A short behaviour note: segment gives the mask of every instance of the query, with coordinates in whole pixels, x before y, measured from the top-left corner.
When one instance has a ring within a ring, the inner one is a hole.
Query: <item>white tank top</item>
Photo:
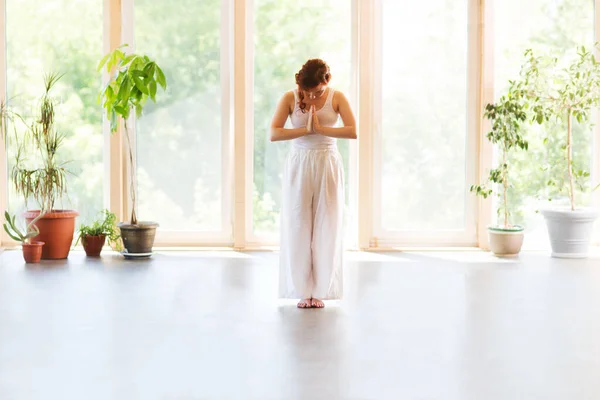
[[[293,147],[307,149],[327,149],[336,148],[336,139],[318,134],[312,134],[297,138],[292,140]],[[333,95],[335,90],[332,88],[328,88],[328,95],[324,105],[320,109],[316,111],[320,125],[327,127],[333,127],[337,125],[339,114],[333,109],[332,102]],[[299,128],[306,127],[308,120],[309,110],[303,113],[298,104],[299,99],[297,89],[294,89],[295,104],[294,109],[290,117],[291,122],[294,128]]]

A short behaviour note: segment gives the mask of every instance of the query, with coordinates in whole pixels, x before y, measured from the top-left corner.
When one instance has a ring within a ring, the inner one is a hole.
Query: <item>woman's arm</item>
[[[295,100],[293,92],[287,92],[280,100],[278,104],[274,115],[272,121],[270,129],[270,138],[271,142],[289,140],[304,136],[310,132],[310,125],[305,128],[299,128],[287,129],[283,127],[293,108]]]
[[[338,95],[338,111],[343,122],[343,127],[322,127],[316,115],[313,111],[313,129],[316,133],[334,138],[353,139],[357,139],[356,126],[356,121],[347,99],[342,92],[336,92]]]

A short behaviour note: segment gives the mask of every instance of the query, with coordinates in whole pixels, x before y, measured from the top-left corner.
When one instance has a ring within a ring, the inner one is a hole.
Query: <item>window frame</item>
[[[369,120],[368,128],[372,134],[372,157],[368,161],[372,167],[372,197],[371,201],[372,231],[368,243],[362,243],[362,247],[372,249],[411,246],[449,246],[476,247],[478,243],[477,232],[477,199],[469,192],[470,182],[475,182],[479,174],[477,155],[478,144],[481,139],[480,128],[477,117],[481,111],[480,95],[478,91],[481,74],[481,63],[480,2],[476,0],[467,0],[467,69],[466,74],[467,80],[465,90],[467,91],[465,153],[465,228],[453,230],[395,230],[385,229],[382,225],[381,207],[383,194],[382,181],[383,156],[382,107],[382,38],[382,22],[383,0],[375,0],[374,15],[374,24],[377,29],[373,30],[374,61],[372,77],[373,85],[372,111],[366,116]]]
[[[232,183],[233,167],[232,130],[232,77],[231,36],[230,32],[232,12],[232,3],[227,0],[221,0],[220,25],[220,41],[221,45],[220,58],[221,114],[221,212],[222,229],[217,231],[157,229],[154,247],[187,246],[202,246],[217,247],[233,245],[232,202],[233,187]],[[122,43],[130,43],[130,51],[134,52],[136,48],[135,37],[135,7],[134,0],[122,0]],[[137,154],[135,116],[132,115],[128,124],[135,163]],[[129,198],[129,190],[119,192],[119,195],[124,205],[124,220],[131,214],[132,204]],[[123,168],[128,172],[124,175],[125,187],[129,187],[130,180],[128,171],[131,166],[128,157],[125,157]],[[122,148],[126,155],[127,149],[127,139],[123,139]],[[118,188],[114,187],[114,192],[118,193]]]
[[[486,176],[493,160],[493,149],[485,137],[490,123],[481,118],[484,105],[494,99],[494,29],[493,0],[468,0],[467,118],[466,145],[466,229],[459,231],[385,231],[381,225],[381,168],[381,73],[381,40],[382,0],[351,0],[351,58],[352,62],[350,99],[356,115],[359,139],[350,144],[349,180],[351,220],[349,248],[379,250],[420,247],[473,247],[488,248],[487,227],[493,220],[492,199],[481,199],[468,192],[470,183]],[[253,231],[253,193],[254,123],[253,94],[254,44],[254,0],[221,0],[221,29],[222,151],[222,211],[223,229],[218,232],[158,230],[155,247],[232,247],[238,250],[277,247],[279,237],[256,236]],[[105,117],[103,123],[104,147],[104,204],[122,220],[126,219],[130,211],[128,184],[128,157],[122,127],[114,134],[110,133]],[[103,53],[108,52],[124,42],[130,43],[134,50],[134,0],[104,0],[103,25]],[[8,191],[6,142],[0,137],[0,211],[7,208]],[[0,100],[6,100],[6,31],[0,29]],[[600,112],[594,130],[592,179],[600,180]],[[595,39],[600,40],[600,0],[595,0]],[[2,230],[0,234],[0,246],[11,247],[17,244]],[[0,0],[0,20],[6,21],[6,0]],[[594,245],[600,245],[600,223],[596,223]],[[600,189],[593,196],[593,205],[600,208]],[[135,148],[135,123],[130,123],[133,142]]]
[[[246,110],[247,114],[245,128],[248,135],[246,140],[245,167],[245,174],[246,186],[235,189],[245,190],[245,201],[246,206],[245,221],[245,248],[252,249],[275,247],[279,246],[279,235],[262,235],[254,233],[253,202],[254,160],[254,51],[254,0],[245,0],[248,15],[245,42],[246,53],[249,60],[245,70],[244,79],[248,83],[245,86],[247,95],[246,100]],[[352,69],[350,73],[350,91],[348,95],[353,111],[357,114],[357,101],[358,73],[357,69],[358,61],[358,29],[358,8],[359,0],[351,0],[351,6],[351,39],[351,59]],[[349,144],[349,169],[348,173],[349,197],[348,209],[356,210],[357,172],[358,145],[355,140]],[[346,248],[355,248],[357,227],[356,218],[349,218],[347,227],[352,233],[350,234],[351,240],[345,243]]]

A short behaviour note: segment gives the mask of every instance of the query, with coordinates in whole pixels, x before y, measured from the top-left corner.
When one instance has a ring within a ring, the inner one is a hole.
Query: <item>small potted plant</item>
[[[490,170],[487,182],[490,186],[483,184],[471,186],[470,191],[485,199],[497,190],[499,205],[497,209],[498,219],[497,223],[488,227],[488,231],[490,250],[497,256],[513,256],[519,254],[522,246],[524,235],[522,226],[512,224],[510,220],[509,193],[511,187],[509,179],[509,155],[512,150],[528,150],[528,144],[522,135],[522,124],[526,122],[528,118],[526,110],[528,105],[524,98],[520,82],[511,81],[508,93],[504,95],[495,103],[486,105],[484,117],[491,121],[491,129],[486,138],[499,150],[501,156],[496,168]]]
[[[11,111],[3,104],[2,127],[2,135],[6,136],[6,126],[8,121],[13,123],[16,149],[15,162],[11,171],[11,178],[17,193],[24,197],[27,205],[32,198],[37,204],[39,209],[26,211],[24,215],[28,224],[35,220],[39,231],[38,240],[43,242],[42,259],[63,259],[68,257],[74,236],[75,219],[78,215],[77,211],[55,209],[58,200],[67,194],[67,175],[66,162],[59,162],[58,153],[65,138],[55,127],[56,100],[51,96],[51,91],[63,75],[51,73],[44,76],[44,92],[39,101],[37,114],[29,121],[16,113]],[[16,123],[22,123],[26,129],[20,135]]]
[[[24,259],[26,263],[39,263],[41,259],[44,242],[38,241],[33,241],[32,238],[36,237],[39,233],[39,229],[35,224],[39,219],[43,217],[43,213],[41,213],[34,219],[31,222],[27,223],[25,228],[22,232],[17,226],[15,220],[15,216],[8,213],[8,211],[5,211],[5,221],[3,225],[5,231],[12,239],[22,244],[22,250]]]
[[[137,171],[128,126],[128,121],[131,114],[135,110],[136,117],[140,118],[148,98],[155,102],[158,85],[166,91],[167,85],[166,77],[160,67],[146,55],[132,54],[127,55],[121,48],[128,46],[125,44],[105,55],[98,65],[99,72],[104,68],[110,74],[108,82],[101,92],[100,96],[112,133],[117,131],[119,120],[123,121],[125,133],[127,139],[130,165],[130,189],[132,205],[130,221],[118,223],[126,253],[130,256],[147,256],[151,254],[158,222],[138,221],[137,214]]]
[[[586,184],[582,184],[590,175],[588,171],[573,165],[573,124],[574,120],[581,124],[589,123],[590,119],[600,103],[600,65],[593,53],[582,47],[577,47],[577,56],[565,67],[561,66],[564,61],[554,57],[536,57],[531,49],[525,52],[526,62],[523,66],[521,73],[524,78],[527,96],[534,102],[534,118],[539,124],[556,123],[561,124],[564,134],[563,146],[565,162],[562,168],[563,173],[549,179],[548,185],[558,189],[564,196],[566,204],[541,210],[542,214],[545,218],[552,248],[552,256],[564,258],[583,258],[587,256],[590,239],[594,223],[600,213],[592,207],[582,207],[576,203],[576,189],[578,185],[581,191],[587,191]],[[600,49],[597,43],[594,50]]]
[[[94,221],[91,225],[81,225],[79,229],[79,233],[76,245],[81,241],[87,256],[90,257],[99,257],[102,250],[108,239],[108,244],[113,246],[118,249],[120,245],[119,241],[120,237],[116,225],[116,218],[115,214],[107,210],[102,210],[102,219]]]

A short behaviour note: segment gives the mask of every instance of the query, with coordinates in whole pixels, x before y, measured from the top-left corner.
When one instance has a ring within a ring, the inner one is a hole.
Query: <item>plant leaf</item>
[[[149,84],[149,90],[151,99],[155,102],[156,102],[156,98],[155,98],[157,90],[157,86],[156,81],[152,80]]]
[[[167,83],[166,78],[162,70],[159,66],[155,64],[155,68],[157,77],[157,81],[163,89],[164,90],[166,90],[167,86]]]
[[[24,240],[19,237],[15,236],[8,228],[5,222],[4,224],[4,228],[9,237],[14,240],[20,242]]]
[[[109,53],[105,55],[98,64],[97,68],[97,72],[100,72],[111,56],[111,53]]]
[[[132,75],[135,85],[141,92],[147,95],[149,94],[149,90],[148,89],[144,84],[140,77],[135,75]]]
[[[121,61],[121,65],[124,66],[125,66],[133,60],[136,56],[135,54],[130,54]]]
[[[136,115],[139,119],[142,115],[143,109],[143,106],[140,104],[136,104]]]

